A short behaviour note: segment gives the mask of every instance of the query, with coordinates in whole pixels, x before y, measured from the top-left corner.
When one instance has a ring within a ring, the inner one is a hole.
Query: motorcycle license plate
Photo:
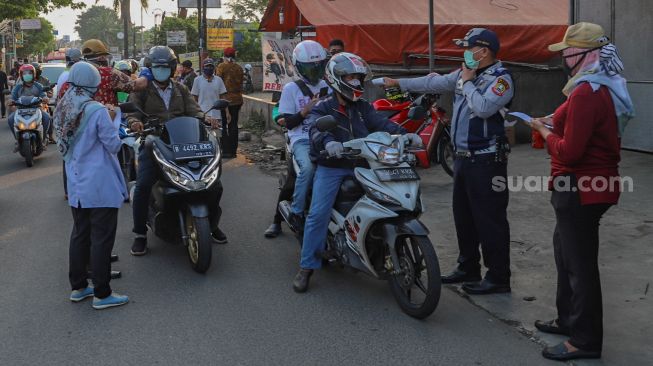
[[[205,143],[196,143],[174,144],[172,146],[173,153],[175,160],[187,160],[200,158],[213,157],[215,156],[213,144],[210,141]]]
[[[419,180],[420,178],[416,171],[411,167],[400,167],[396,168],[385,168],[375,169],[374,171],[379,180],[384,182],[391,181],[408,181]]]

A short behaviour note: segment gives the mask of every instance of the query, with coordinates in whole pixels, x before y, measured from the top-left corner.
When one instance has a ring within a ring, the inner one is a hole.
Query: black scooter
[[[221,155],[219,143],[213,134],[208,133],[204,121],[193,117],[176,117],[164,122],[145,113],[133,103],[120,104],[121,111],[128,113],[139,112],[144,116],[144,130],[142,134],[147,135],[144,145],[158,169],[158,179],[152,190],[150,199],[148,223],[158,237],[169,242],[174,242],[180,239],[187,248],[189,258],[194,271],[201,273],[206,272],[210,266],[212,255],[212,230],[217,229],[221,212],[218,204],[223,190],[220,180],[221,174]],[[224,109],[229,105],[227,100],[217,100],[212,109]]]

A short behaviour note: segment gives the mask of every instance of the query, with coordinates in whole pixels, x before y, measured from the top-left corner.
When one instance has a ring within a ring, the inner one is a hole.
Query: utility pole
[[[143,15],[143,7],[141,4],[141,56],[143,56],[145,54],[144,49],[144,34]]]
[[[128,46],[129,38],[129,19],[127,16],[130,10],[130,0],[121,0],[121,13],[123,20],[123,31],[124,35],[123,40],[123,55],[124,59],[129,59],[129,44]]]
[[[434,34],[434,0],[429,0],[429,31],[428,35],[429,43],[429,73],[432,73],[434,68],[434,41],[435,43]]]

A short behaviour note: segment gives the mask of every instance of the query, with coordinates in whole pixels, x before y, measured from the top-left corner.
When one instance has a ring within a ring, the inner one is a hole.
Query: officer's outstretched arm
[[[481,118],[487,118],[493,115],[503,108],[511,101],[514,95],[514,87],[511,79],[509,75],[503,75],[494,80],[491,86],[486,89],[485,93],[481,94],[481,91],[471,82],[467,82],[463,84],[463,95],[465,96],[468,105],[475,115]]]
[[[459,78],[460,70],[455,71],[445,75],[431,74],[423,77],[408,79],[398,79],[400,87],[403,91],[422,93],[429,93],[438,94],[455,91],[457,81]]]

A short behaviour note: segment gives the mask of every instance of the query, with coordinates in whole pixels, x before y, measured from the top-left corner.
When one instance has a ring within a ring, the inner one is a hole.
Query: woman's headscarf
[[[69,88],[58,103],[54,116],[54,124],[57,136],[57,143],[59,150],[66,162],[69,159],[78,135],[83,129],[82,122],[82,113],[85,107],[89,102],[93,102],[93,97],[96,92],[101,81],[100,74],[96,67],[86,62],[77,62],[71,67],[68,80]]]
[[[568,64],[573,66],[580,62],[577,73],[569,80],[563,89],[565,95],[569,96],[577,86],[584,82],[588,82],[594,91],[598,90],[601,85],[606,86],[610,91],[614,105],[619,128],[618,132],[621,137],[628,122],[635,114],[633,103],[628,93],[626,80],[620,75],[624,68],[623,63],[618,53],[616,46],[605,37],[605,45],[599,48],[593,49],[588,52],[588,49],[570,47],[564,50],[563,56],[568,55],[575,55],[566,59]]]

